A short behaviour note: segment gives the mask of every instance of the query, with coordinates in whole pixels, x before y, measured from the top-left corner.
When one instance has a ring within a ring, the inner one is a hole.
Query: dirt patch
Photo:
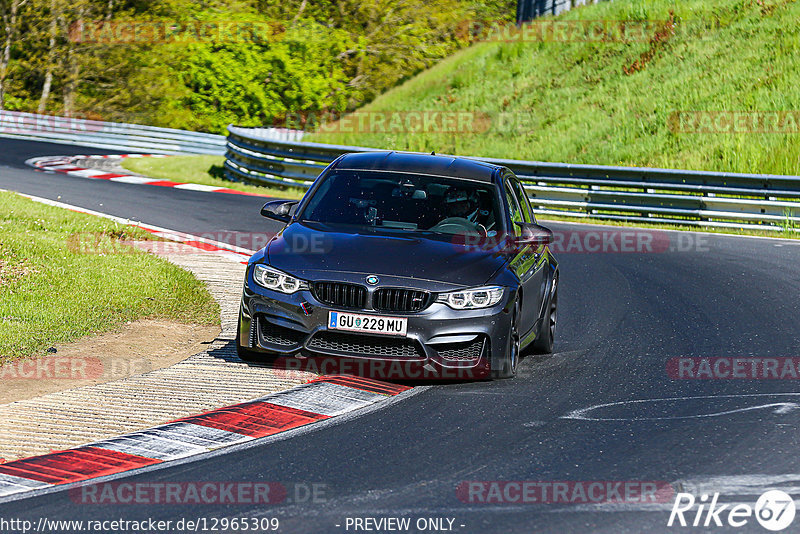
[[[675,34],[676,23],[675,18],[674,11],[670,10],[670,14],[669,18],[666,22],[662,23],[660,28],[656,33],[649,41],[649,46],[647,50],[640,55],[640,57],[629,66],[623,66],[623,72],[627,75],[631,75],[644,69],[647,64],[653,59],[658,51],[663,48],[666,44]]]
[[[43,357],[11,362],[0,367],[0,405],[88,385],[98,384],[117,380],[170,366],[204,350],[220,333],[220,327],[188,325],[167,321],[143,320],[130,323],[113,332],[83,338],[75,342],[54,346],[56,351]]]
[[[0,286],[13,282],[29,274],[38,272],[26,262],[18,258],[3,248],[0,242]]]

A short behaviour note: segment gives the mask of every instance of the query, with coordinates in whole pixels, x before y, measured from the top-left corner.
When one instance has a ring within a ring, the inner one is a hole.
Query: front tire
[[[240,319],[237,325],[236,340],[236,350],[238,357],[242,360],[246,362],[257,362],[262,359],[260,354],[245,347],[240,344],[241,336],[240,328],[241,326],[241,315]]]
[[[555,331],[557,320],[558,294],[558,276],[556,275],[553,280],[553,285],[545,311],[540,324],[536,339],[532,345],[533,352],[540,354],[550,354],[553,352]]]
[[[519,315],[519,303],[517,302],[515,306],[509,329],[508,341],[507,345],[502,369],[492,369],[492,378],[502,379],[506,379],[515,377],[520,356],[520,338],[518,328],[517,319]]]

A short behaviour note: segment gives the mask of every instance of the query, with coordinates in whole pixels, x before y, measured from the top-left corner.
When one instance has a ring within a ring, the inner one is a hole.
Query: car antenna
[[[432,150],[431,155],[436,155],[434,150],[433,152]]]

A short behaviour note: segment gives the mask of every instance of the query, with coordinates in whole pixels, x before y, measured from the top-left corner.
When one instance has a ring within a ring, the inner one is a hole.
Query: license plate
[[[329,312],[328,330],[341,330],[357,332],[374,333],[403,336],[407,335],[407,318],[402,318],[335,312]]]

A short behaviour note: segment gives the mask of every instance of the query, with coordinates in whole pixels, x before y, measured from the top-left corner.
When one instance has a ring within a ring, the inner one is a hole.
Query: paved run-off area
[[[174,253],[164,257],[192,272],[207,285],[212,295],[220,303],[222,331],[208,349],[174,365],[117,381],[77,388],[0,406],[0,457],[7,461],[65,449],[131,432],[232,404],[239,403],[302,384],[317,377],[313,372],[274,370],[268,367],[245,363],[237,358],[234,341],[245,265],[218,255],[199,253],[187,246],[170,248]]]

